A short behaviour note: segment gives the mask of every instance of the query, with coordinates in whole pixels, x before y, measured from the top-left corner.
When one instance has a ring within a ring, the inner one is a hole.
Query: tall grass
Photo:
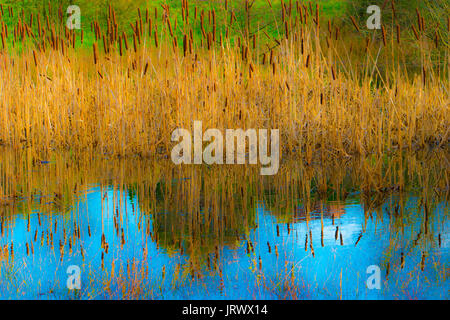
[[[168,155],[171,147],[170,134],[177,127],[189,128],[194,120],[202,120],[204,128],[281,128],[283,153],[302,156],[309,164],[315,159],[333,156],[349,157],[358,154],[384,153],[406,148],[410,150],[435,146],[449,147],[449,104],[448,85],[449,51],[443,39],[430,39],[421,35],[432,26],[413,26],[417,40],[406,40],[401,29],[398,37],[394,30],[383,28],[380,38],[348,38],[334,21],[324,22],[318,6],[282,2],[279,23],[280,36],[274,38],[261,31],[254,32],[243,26],[240,35],[232,37],[217,31],[217,10],[201,11],[183,0],[182,12],[183,22],[172,19],[169,6],[139,12],[132,26],[118,26],[115,8],[107,8],[107,29],[95,21],[89,26],[97,39],[89,53],[78,48],[84,37],[80,31],[71,31],[56,23],[46,23],[44,16],[31,18],[20,13],[17,24],[9,27],[3,23],[1,31],[5,46],[0,55],[0,143],[17,149],[26,146],[42,156],[56,149],[69,149],[75,152],[86,151],[112,155],[133,155],[150,156],[159,153]],[[415,45],[420,59],[417,72],[409,72],[404,53]],[[224,6],[222,16],[227,16],[227,29],[235,28],[236,16]],[[198,38],[193,32],[194,23],[200,23],[202,32]],[[22,43],[23,51],[19,53],[9,43]],[[18,14],[4,7],[2,16]],[[132,30],[131,37],[124,31]]]

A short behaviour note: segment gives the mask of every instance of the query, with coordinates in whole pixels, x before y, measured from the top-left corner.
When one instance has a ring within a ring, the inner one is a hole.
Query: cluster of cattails
[[[310,228],[309,232],[310,242],[310,248],[312,256],[315,257],[314,249],[313,245],[312,232]]]
[[[101,248],[103,249],[105,253],[108,253],[109,247],[109,245],[107,241],[106,240],[105,234],[103,233],[102,232],[101,241]]]
[[[182,18],[183,26],[178,26],[177,20],[171,17],[169,5],[161,5],[163,13],[158,16],[158,9],[155,8],[154,18],[147,7],[144,15],[139,8],[135,22],[130,24],[133,51],[137,52],[145,42],[145,38],[154,39],[155,48],[159,46],[159,36],[165,34],[169,37],[175,51],[179,48],[177,32],[182,34],[182,51],[184,56],[194,54],[194,32],[195,24],[198,20],[201,32],[200,47],[211,50],[215,44],[223,45],[223,35],[217,33],[217,15],[215,9],[199,11],[197,7],[194,8],[194,17],[190,20],[190,6],[187,0],[182,0]],[[22,15],[14,29],[14,42],[21,41],[28,37],[36,41],[38,50],[33,52],[34,64],[38,64],[37,52],[45,51],[47,46],[61,52],[64,56],[70,47],[75,48],[77,41],[77,31],[66,29],[62,21],[62,6],[58,7],[58,16],[60,24],[56,24],[49,19],[53,12],[50,3],[43,22],[39,13],[35,18],[32,13],[27,20],[22,10]],[[94,63],[97,64],[99,60],[99,42],[105,55],[109,54],[118,49],[120,56],[124,55],[130,48],[128,36],[125,30],[119,31],[120,27],[117,18],[116,12],[110,3],[106,19],[106,27],[102,28],[102,24],[98,21],[92,21],[90,28],[95,37],[93,48]],[[318,26],[319,14],[318,5],[314,14],[311,5],[309,10],[297,0],[296,5],[297,14],[295,16],[292,1],[287,4],[282,1],[282,15],[285,28],[286,38],[290,37],[292,30],[301,25],[307,23],[309,14],[316,16],[312,19]],[[249,48],[256,49],[256,33],[248,32],[246,41],[237,40],[237,47],[241,50],[243,61],[249,61]],[[226,13],[230,15],[229,24],[225,26],[225,39],[229,39],[229,30],[237,19],[233,10],[228,12],[228,3],[225,3]],[[7,25],[2,20],[1,33],[1,39],[2,45],[5,49],[8,36]],[[277,38],[271,38],[264,30],[265,35],[278,46],[282,43]],[[81,29],[79,40],[82,45],[84,33]],[[158,18],[162,22],[160,26],[164,30],[158,31]],[[249,74],[253,72],[254,66],[250,63]],[[247,12],[251,9],[247,0],[246,7]],[[300,38],[296,31],[295,38]],[[276,68],[272,61],[274,73]],[[35,35],[32,30],[37,30]]]
[[[250,239],[248,241],[247,239],[246,246],[246,253],[249,254],[254,252],[254,248],[253,244]]]
[[[17,16],[17,23],[12,26],[12,30],[8,32],[8,26],[1,18],[2,14],[0,14],[0,36],[1,48],[5,50],[9,39],[13,48],[18,42],[34,44],[38,52],[45,52],[48,47],[61,52],[64,56],[70,47],[75,48],[77,40],[77,35],[75,30],[70,30],[66,28],[63,22],[64,18],[62,5],[58,7],[58,20],[51,22],[52,9],[50,3],[48,9],[44,14],[44,20],[39,13],[35,14],[31,13],[27,18],[23,9]],[[16,17],[12,7],[8,7],[9,17]],[[37,53],[33,48],[33,56],[34,62],[37,66]],[[80,43],[83,44],[84,33],[82,29],[80,32]],[[1,12],[5,13],[5,8],[2,4]]]

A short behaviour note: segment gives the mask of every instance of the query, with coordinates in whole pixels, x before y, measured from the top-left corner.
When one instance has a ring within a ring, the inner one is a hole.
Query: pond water
[[[257,167],[249,166],[174,166],[167,160],[158,160],[74,158],[70,155],[52,155],[47,159],[38,161],[25,151],[11,152],[4,151],[0,163],[0,299],[449,299],[449,222],[448,218],[449,172],[446,152],[432,151],[423,154],[382,156],[324,162],[307,166],[298,161],[284,160],[277,176],[261,177]],[[69,266],[80,267],[81,289],[68,290]]]

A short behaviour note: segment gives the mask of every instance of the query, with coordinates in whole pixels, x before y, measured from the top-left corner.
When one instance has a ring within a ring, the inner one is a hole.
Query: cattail
[[[396,27],[397,35],[397,43],[400,44],[400,27],[397,23]]]
[[[33,50],[33,56],[35,65],[37,68],[38,62],[37,64],[37,59],[35,50]]]
[[[316,2],[316,23],[318,29],[320,27],[319,18],[319,6]]]
[[[396,10],[394,1],[391,1],[391,8],[394,16],[396,19]]]
[[[359,33],[360,31],[360,30],[359,26],[358,26],[356,21],[354,17],[352,16],[350,16],[350,18],[354,26]]]
[[[185,34],[183,38],[183,53],[184,57],[186,57],[187,49],[187,35]]]
[[[382,31],[383,43],[385,47],[387,44],[386,35],[386,31],[384,25],[382,25]]]
[[[136,35],[134,32],[133,35],[133,43],[134,51],[136,54],[137,50]]]
[[[6,46],[5,41],[5,33],[2,32],[1,34],[2,46],[4,50]]]
[[[173,34],[172,26],[170,20],[171,19],[167,19],[167,23],[171,37],[175,36]]]
[[[103,42],[104,52],[106,54],[108,54],[108,46],[107,44],[105,35],[103,35],[102,40],[103,38]]]
[[[422,29],[421,16],[419,11],[418,8],[416,8],[417,22],[418,27],[419,31],[423,31]]]
[[[95,43],[93,43],[93,48],[94,60],[94,64],[97,64],[98,59],[98,55],[97,44]]]
[[[289,30],[288,23],[289,22],[285,21],[285,31],[286,39],[289,39]]]
[[[147,62],[144,68],[143,76],[144,75],[145,76],[147,72],[149,64],[147,63],[149,62]]]
[[[122,53],[123,50],[122,45],[122,40],[120,35],[119,37],[119,41],[118,39],[119,45],[119,54],[122,58],[123,51]]]
[[[422,66],[423,81],[424,87],[426,84],[426,73],[425,66]]]
[[[435,42],[435,44],[436,50],[438,48],[439,44],[439,36],[437,31],[435,31],[435,40],[434,38]]]
[[[415,36],[418,41],[419,39],[419,35],[417,31],[414,26],[415,25],[412,25],[412,29]]]

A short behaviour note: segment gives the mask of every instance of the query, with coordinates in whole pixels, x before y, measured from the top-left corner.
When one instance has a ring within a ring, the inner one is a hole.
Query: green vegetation
[[[90,48],[95,38],[90,26],[92,22],[97,21],[103,29],[107,27],[107,11],[110,4],[117,14],[117,21],[120,26],[125,27],[123,31],[130,35],[133,33],[129,25],[134,23],[139,8],[143,14],[148,9],[150,16],[155,16],[155,10],[162,12],[165,5],[169,6],[171,18],[180,23],[182,22],[182,0],[118,0],[114,1],[106,0],[25,0],[18,1],[14,0],[0,0],[0,3],[13,8],[14,12],[26,12],[25,17],[32,13],[44,17],[48,14],[48,8],[52,7],[50,21],[56,24],[65,22],[59,20],[59,10],[63,11],[64,17],[69,17],[64,9],[71,5],[77,5],[81,8],[82,16],[82,27],[84,31],[85,46]],[[281,0],[261,0],[249,1],[250,14],[247,18],[245,1],[240,0],[228,0],[227,5],[228,13],[234,12],[237,22],[230,31],[230,36],[243,34],[246,24],[246,19],[249,18],[250,32],[263,30],[272,37],[279,37],[283,32],[283,26],[279,25],[281,20]],[[198,15],[202,11],[206,12],[214,9],[217,13],[217,31],[225,34],[228,17],[224,15],[225,0],[214,0],[210,1],[200,0],[190,0],[189,4],[191,8],[198,7]],[[347,7],[347,1],[337,1],[321,0],[317,2],[323,11],[324,17],[329,18],[342,15]],[[20,14],[11,18],[5,13],[4,20],[10,26],[17,24]],[[194,26],[194,31],[197,35],[201,35],[200,20]],[[288,1],[283,2],[295,9],[295,1]],[[301,1],[307,6],[313,2]],[[159,17],[156,23],[161,23],[161,15]],[[316,7],[311,4],[311,9]],[[193,11],[190,16],[195,16]],[[180,30],[178,36],[182,35]]]

